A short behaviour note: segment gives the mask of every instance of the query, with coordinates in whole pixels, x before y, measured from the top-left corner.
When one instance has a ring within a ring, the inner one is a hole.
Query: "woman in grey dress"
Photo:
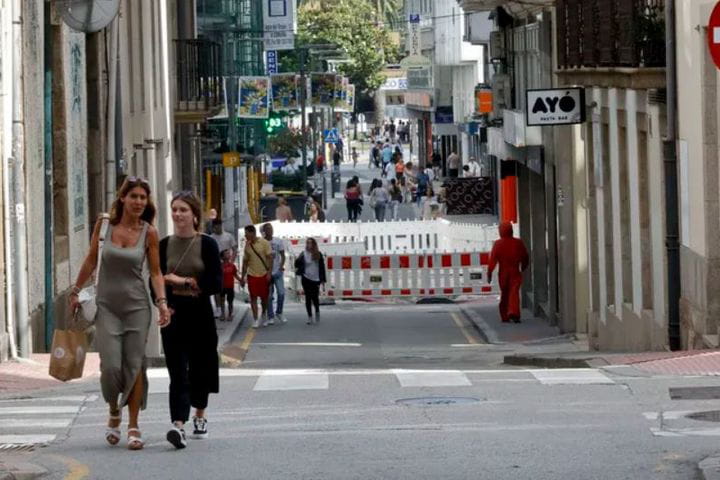
[[[121,409],[127,405],[129,410],[128,433],[128,449],[141,450],[144,444],[138,425],[139,411],[145,408],[147,395],[145,348],[152,315],[146,280],[143,274],[143,266],[147,258],[152,288],[158,294],[155,303],[159,311],[158,323],[162,328],[170,323],[170,317],[159,260],[159,234],[152,224],[156,211],[151,199],[149,183],[142,178],[128,177],[120,188],[112,208],[102,253],[102,258],[98,259],[98,244],[102,219],[97,222],[92,236],[89,251],[81,268],[69,299],[72,312],[79,307],[77,294],[101,262],[96,298],[97,308],[95,341],[101,362],[101,388],[104,399],[109,404],[109,419],[105,437],[109,444],[116,445],[120,440]]]

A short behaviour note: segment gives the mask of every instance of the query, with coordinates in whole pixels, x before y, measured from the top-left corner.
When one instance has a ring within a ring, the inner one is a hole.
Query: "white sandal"
[[[130,450],[142,450],[144,446],[144,441],[141,437],[129,434],[132,432],[136,432],[137,434],[141,434],[141,431],[137,428],[128,428],[128,443],[127,448]]]
[[[109,420],[118,420],[118,427],[113,428],[108,426],[105,433],[105,438],[108,443],[112,446],[116,445],[120,442],[121,438],[121,432],[119,428],[122,421],[121,415],[113,416],[109,416]]]

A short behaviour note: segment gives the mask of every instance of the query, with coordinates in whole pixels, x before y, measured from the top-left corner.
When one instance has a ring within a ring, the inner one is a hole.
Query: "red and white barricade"
[[[489,253],[459,252],[457,253],[362,255],[333,255],[326,257],[327,282],[325,296],[335,298],[386,297],[443,297],[465,295],[493,295],[499,292],[496,283],[487,284],[487,268]],[[299,281],[295,280],[295,286],[299,288]]]

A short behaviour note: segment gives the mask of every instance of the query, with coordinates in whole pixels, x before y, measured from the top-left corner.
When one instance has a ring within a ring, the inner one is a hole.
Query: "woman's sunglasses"
[[[140,184],[144,185],[149,186],[149,181],[141,177],[132,176],[128,176],[126,179],[127,182],[133,184]]]

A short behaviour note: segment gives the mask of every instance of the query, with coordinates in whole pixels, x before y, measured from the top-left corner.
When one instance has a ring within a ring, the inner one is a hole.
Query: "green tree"
[[[298,27],[299,46],[318,43],[336,45],[345,52],[349,62],[339,65],[338,70],[350,79],[359,92],[373,91],[380,87],[385,79],[381,72],[390,59],[397,58],[397,46],[392,43],[389,29],[377,20],[377,12],[371,0],[316,0],[304,2],[299,8]]]

